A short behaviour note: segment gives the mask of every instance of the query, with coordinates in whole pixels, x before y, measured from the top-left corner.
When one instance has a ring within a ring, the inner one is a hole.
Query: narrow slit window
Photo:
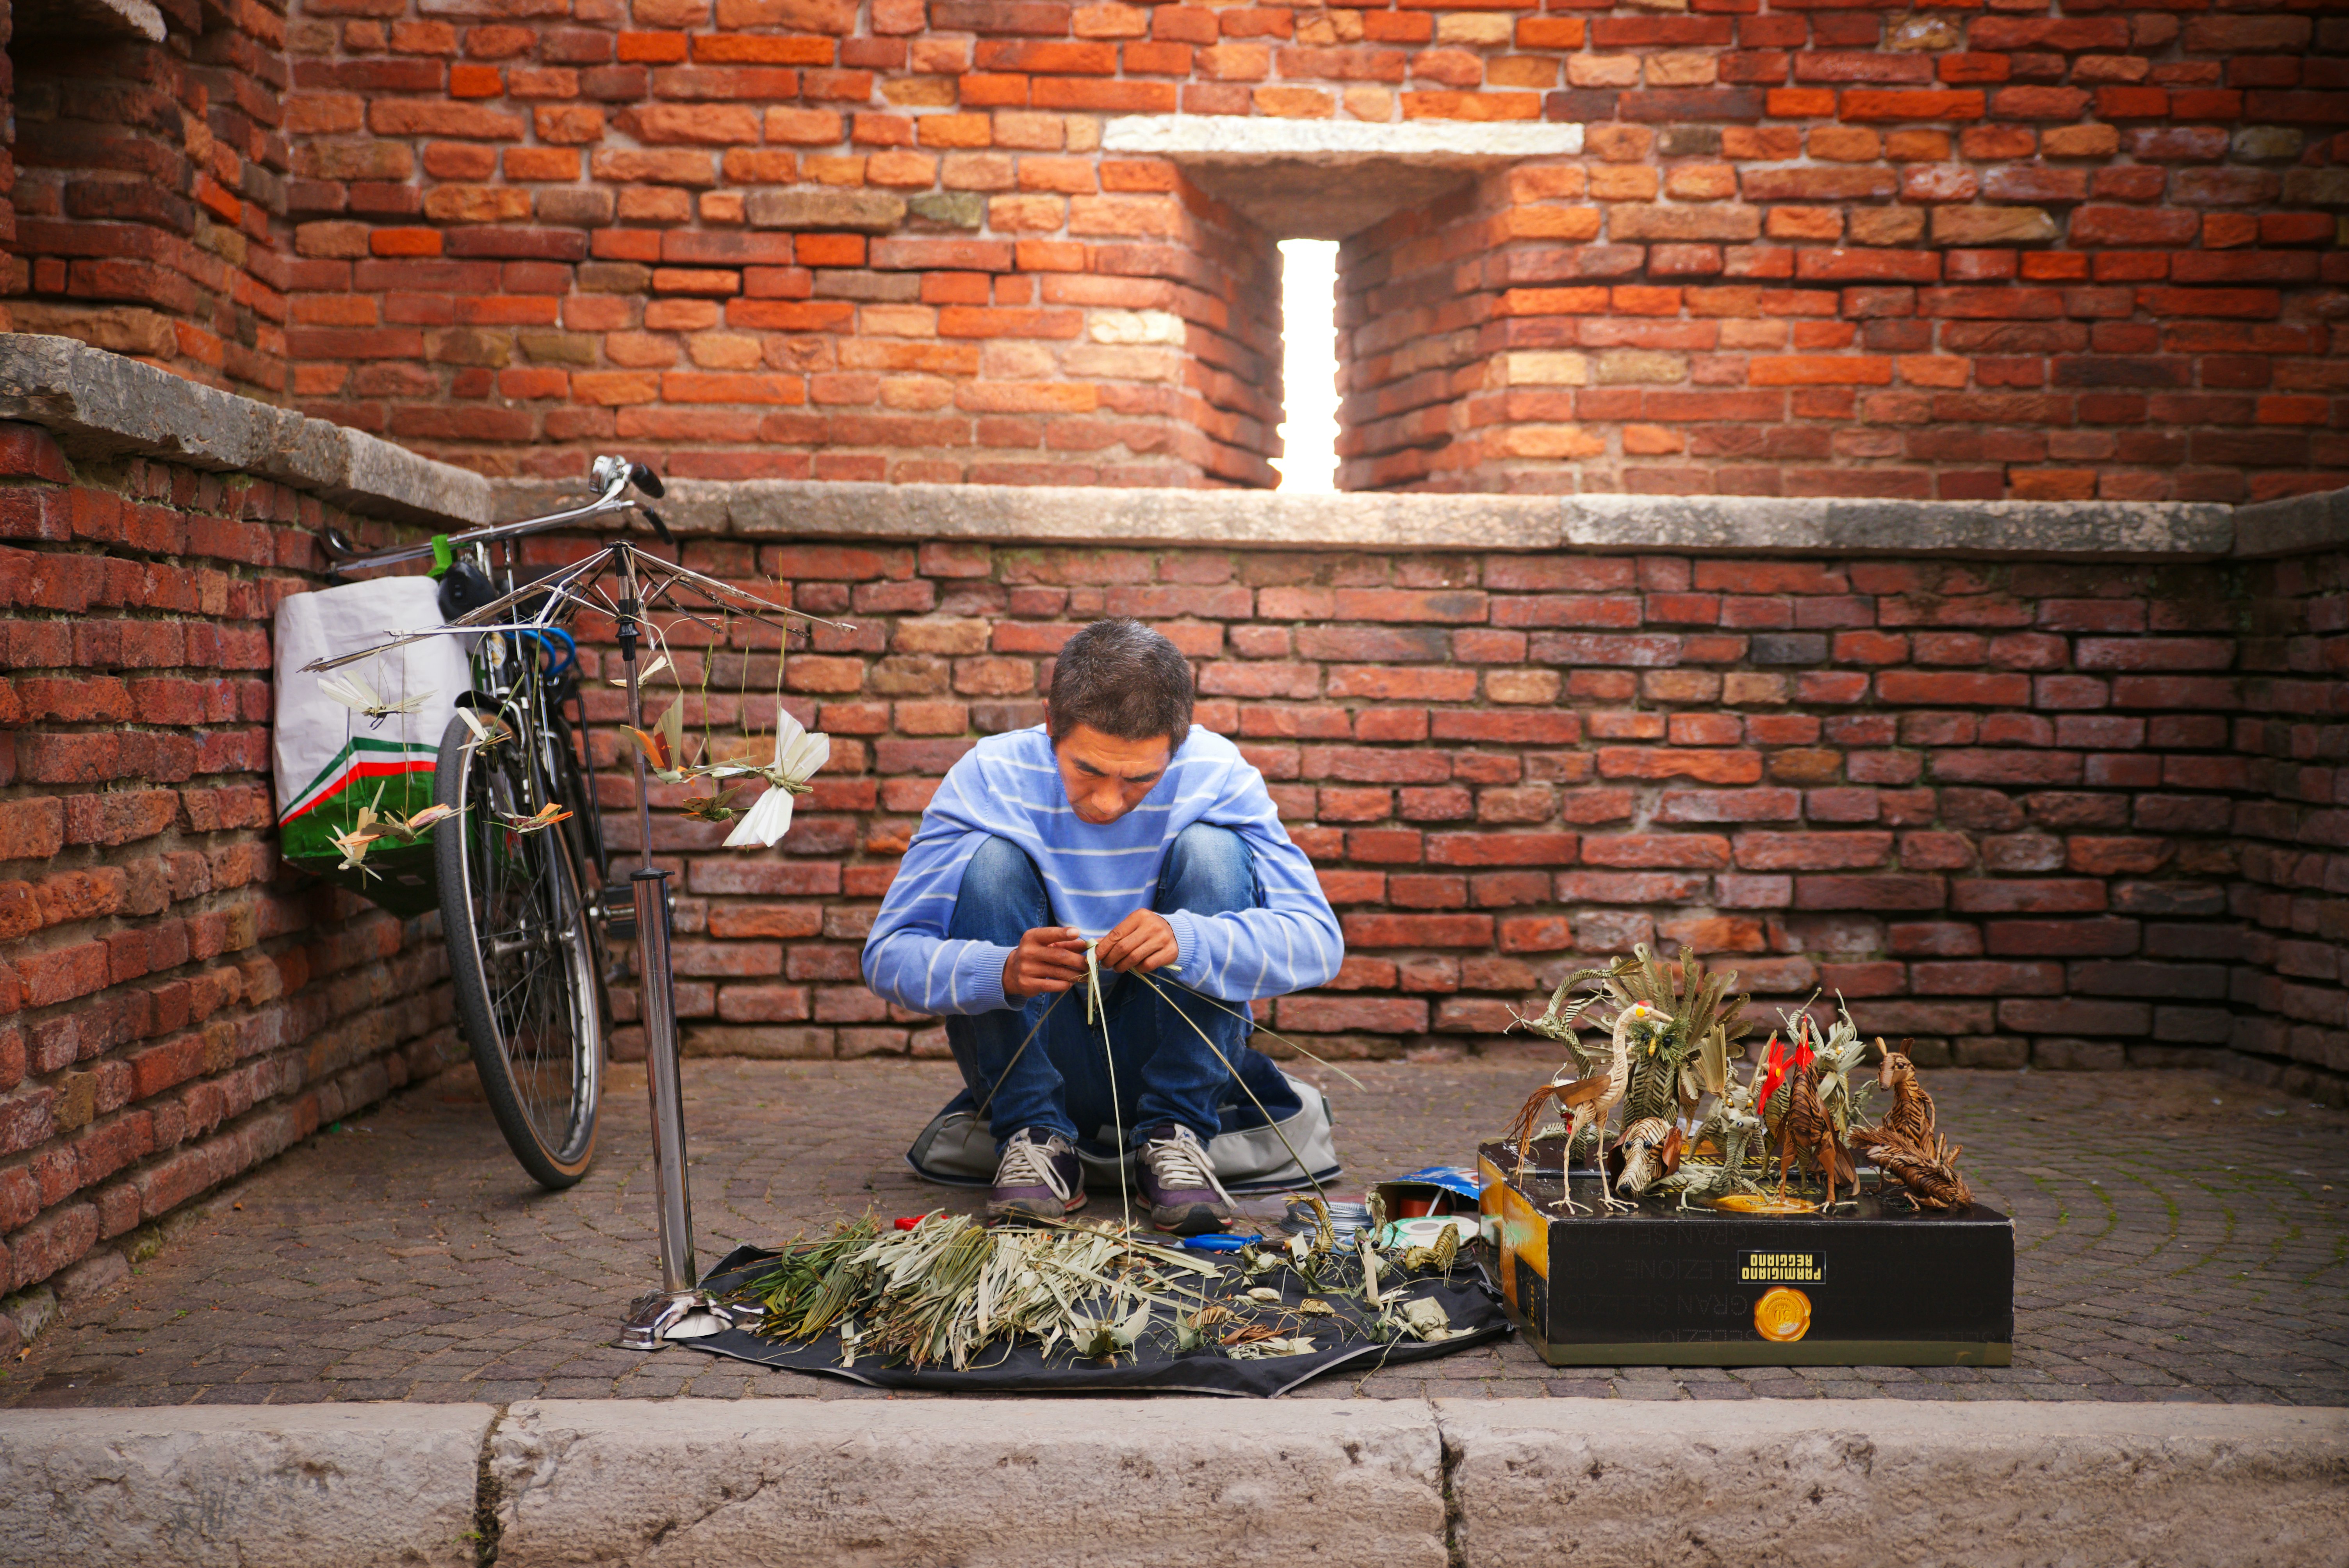
[[[1279,428],[1284,455],[1273,460],[1282,491],[1325,494],[1335,490],[1338,426],[1336,286],[1337,241],[1289,240],[1281,242],[1284,418]]]

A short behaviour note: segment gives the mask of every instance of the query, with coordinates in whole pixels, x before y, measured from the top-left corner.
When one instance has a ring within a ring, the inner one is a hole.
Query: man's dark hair
[[[1190,664],[1168,637],[1127,616],[1098,620],[1081,630],[1063,645],[1054,668],[1049,696],[1048,731],[1056,742],[1081,724],[1111,737],[1130,741],[1169,736],[1170,748],[1179,748],[1186,738],[1193,713],[1194,686]]]

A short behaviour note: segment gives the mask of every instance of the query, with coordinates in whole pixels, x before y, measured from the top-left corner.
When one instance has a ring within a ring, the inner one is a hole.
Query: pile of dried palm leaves
[[[1146,1344],[1179,1354],[1205,1351],[1241,1359],[1309,1354],[1355,1339],[1437,1341],[1455,1335],[1439,1303],[1409,1297],[1403,1286],[1429,1272],[1447,1277],[1455,1263],[1453,1232],[1443,1245],[1381,1253],[1365,1233],[1342,1242],[1328,1224],[1326,1208],[1317,1233],[1251,1244],[1232,1258],[1236,1267],[1144,1240],[1118,1226],[1081,1224],[988,1229],[967,1217],[933,1212],[907,1230],[882,1230],[871,1217],[838,1224],[828,1237],[787,1247],[737,1295],[764,1311],[755,1332],[770,1339],[803,1342],[836,1331],[846,1367],[867,1357],[893,1366],[970,1367],[985,1353],[1027,1341],[1078,1359],[1112,1360]],[[1351,1299],[1361,1310],[1340,1313],[1330,1298]],[[1304,1295],[1293,1302],[1281,1286],[1293,1279]]]

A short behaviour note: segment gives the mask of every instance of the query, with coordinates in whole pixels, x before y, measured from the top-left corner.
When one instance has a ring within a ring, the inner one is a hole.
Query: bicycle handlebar
[[[634,507],[644,514],[663,542],[674,545],[675,539],[662,520],[646,504],[624,494],[631,486],[657,500],[665,495],[665,485],[651,469],[616,455],[595,458],[589,478],[601,492],[593,502],[563,511],[440,537],[436,542],[369,552],[361,552],[342,530],[328,524],[318,535],[334,573],[434,557],[440,549],[469,546],[521,535]]]

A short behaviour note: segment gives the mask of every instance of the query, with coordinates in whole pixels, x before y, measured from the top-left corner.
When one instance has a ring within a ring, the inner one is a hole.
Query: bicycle
[[[434,798],[452,811],[433,829],[440,904],[460,1023],[497,1126],[524,1170],[545,1189],[563,1190],[582,1179],[594,1160],[608,1015],[606,943],[635,937],[635,906],[626,885],[613,889],[574,641],[559,626],[519,624],[479,635],[469,657],[473,681],[440,742]],[[368,553],[331,525],[320,536],[334,574],[430,558],[441,573],[443,616],[451,622],[531,587],[518,575],[515,542],[526,535],[632,510],[642,511],[664,542],[675,542],[658,516],[628,491],[660,499],[664,487],[650,469],[618,457],[595,458],[589,472],[599,496],[583,507]],[[554,818],[548,828],[517,825]]]

